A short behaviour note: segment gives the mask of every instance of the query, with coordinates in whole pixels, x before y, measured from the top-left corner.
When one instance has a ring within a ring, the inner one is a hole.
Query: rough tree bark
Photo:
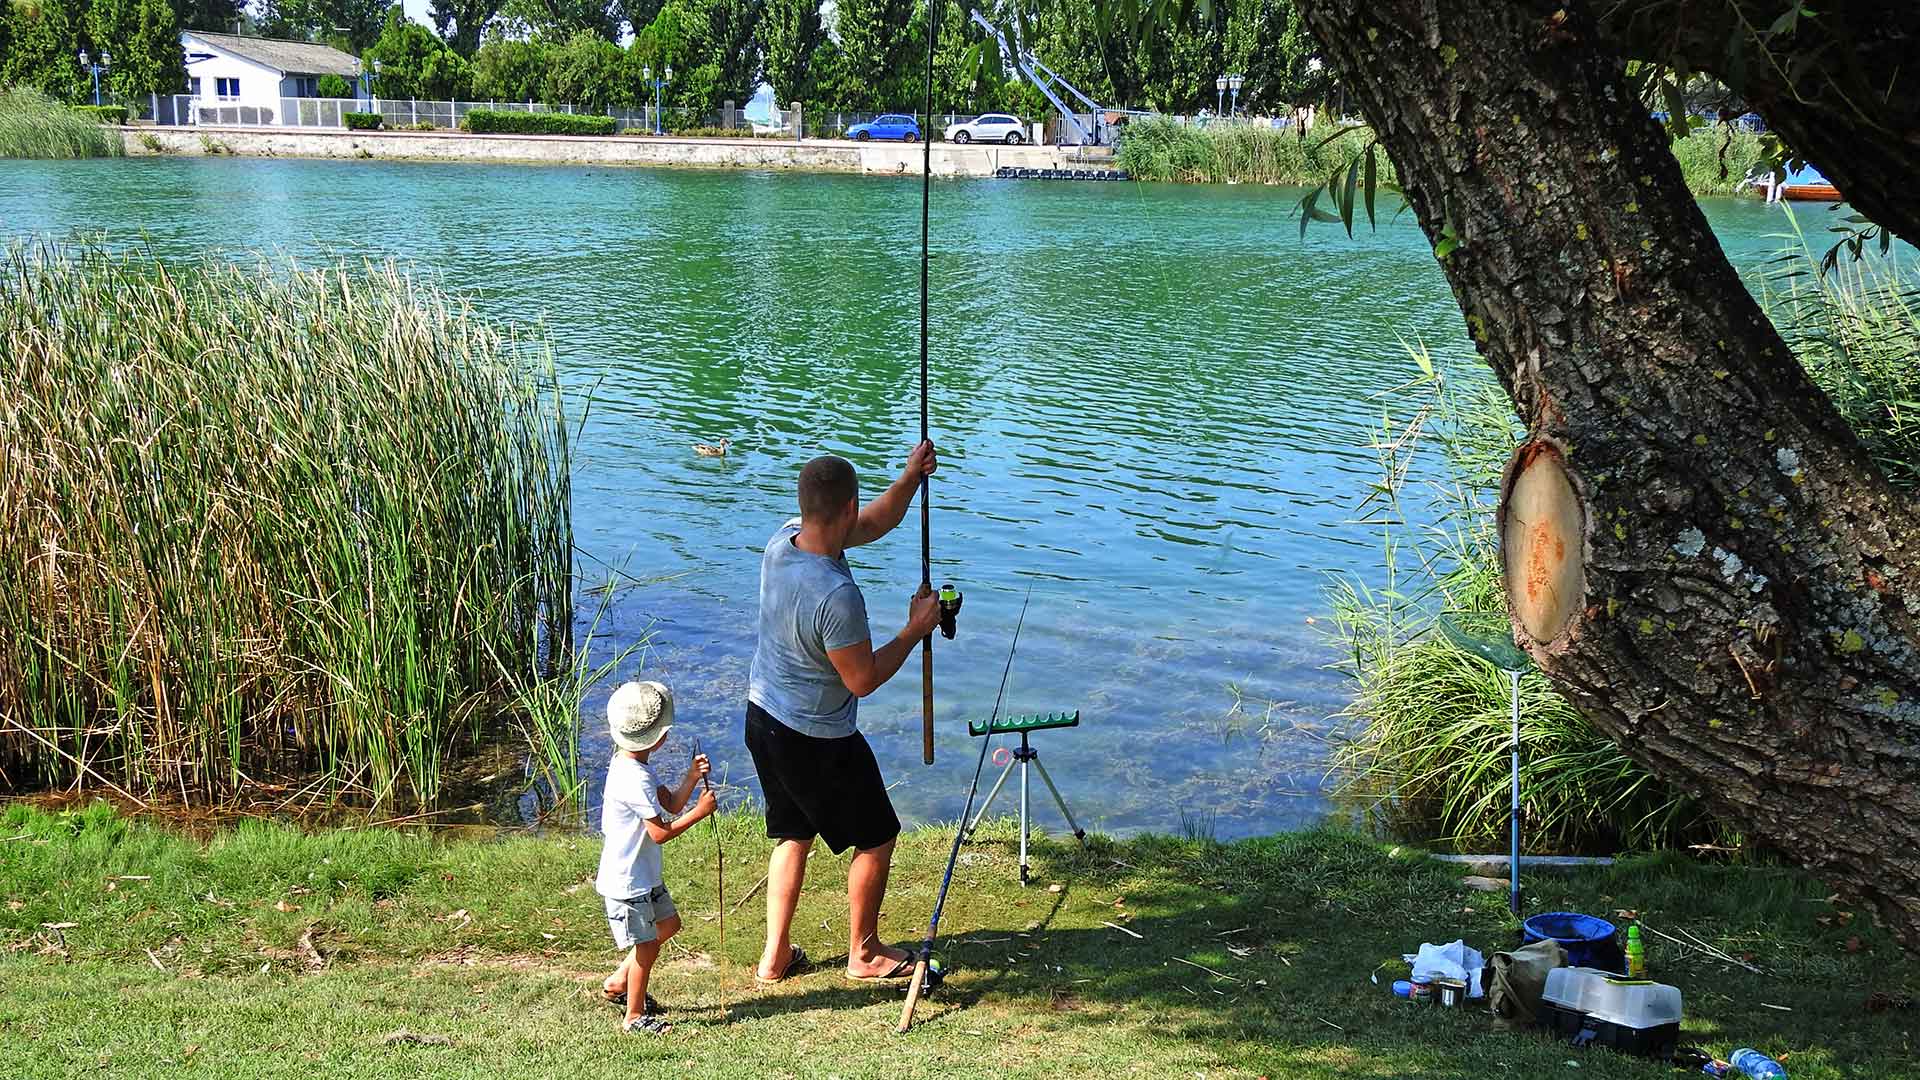
[[[1550,519],[1511,521],[1513,585],[1541,592],[1515,636],[1577,706],[1632,757],[1871,906],[1908,947],[1920,948],[1920,513],[1877,472],[1828,400],[1812,385],[1729,264],[1681,177],[1660,130],[1629,92],[1622,63],[1578,0],[1300,0],[1306,19],[1395,162],[1408,200],[1429,237],[1459,239],[1442,264],[1479,348],[1531,432],[1509,472],[1509,485],[1533,471],[1563,469],[1576,513],[1560,535]],[[1551,502],[1556,482],[1527,482]]]
[[[1920,201],[1913,197],[1913,178],[1920,175],[1920,74],[1913,62],[1920,45],[1920,5],[1911,0],[1855,0],[1839,5],[1812,4],[1824,13],[1800,19],[1788,33],[1768,33],[1789,0],[1611,0],[1598,10],[1606,46],[1629,58],[1683,65],[1728,81],[1790,146],[1820,168],[1861,212],[1908,241],[1920,243]]]

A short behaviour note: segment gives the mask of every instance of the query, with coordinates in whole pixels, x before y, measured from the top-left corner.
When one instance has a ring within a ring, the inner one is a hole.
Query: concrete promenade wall
[[[369,132],[250,127],[166,127],[130,126],[122,129],[129,156],[232,154],[242,156],[515,163],[796,170],[884,175],[920,175],[923,150],[921,144],[867,143],[840,140],[692,139],[654,137],[475,134],[460,132]],[[1047,168],[1074,167],[1065,149],[1052,147],[936,144],[932,153],[932,174],[942,177],[990,177],[998,167]]]

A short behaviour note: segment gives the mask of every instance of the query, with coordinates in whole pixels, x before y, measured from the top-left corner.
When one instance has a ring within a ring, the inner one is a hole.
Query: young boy
[[[686,807],[696,785],[710,772],[707,756],[698,754],[674,791],[657,783],[648,757],[664,743],[674,714],[671,691],[659,682],[626,682],[613,693],[608,706],[610,734],[618,751],[609,766],[603,794],[602,828],[604,841],[596,882],[616,945],[628,954],[602,987],[607,1002],[625,1010],[621,1029],[630,1034],[662,1034],[670,1029],[658,1004],[647,993],[649,978],[662,945],[681,928],[675,905],[663,881],[661,845],[684,832],[717,809],[711,790],[703,792],[691,811],[668,822],[664,819]]]

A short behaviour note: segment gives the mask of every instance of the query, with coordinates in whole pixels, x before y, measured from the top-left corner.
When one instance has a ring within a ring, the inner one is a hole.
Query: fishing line
[[[897,1031],[904,1034],[911,1026],[914,1011],[925,986],[938,924],[950,886],[960,847],[966,834],[968,820],[981,776],[993,739],[993,722],[997,720],[1027,609],[1030,603],[1032,587],[1029,583],[1003,672],[1003,676],[982,742],[982,748],[970,786],[964,809],[958,820],[955,837],[931,917],[928,931],[922,943],[904,1010]]]

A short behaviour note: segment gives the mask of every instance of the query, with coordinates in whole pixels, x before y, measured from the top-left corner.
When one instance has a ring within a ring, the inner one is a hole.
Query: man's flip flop
[[[782,982],[804,970],[809,960],[803,949],[796,945],[790,945],[790,952],[788,964],[778,975],[771,978],[764,978],[758,975],[757,970],[754,975],[756,983],[763,986],[770,986]]]
[[[846,977],[850,982],[868,984],[890,984],[902,979],[909,979],[913,975],[917,961],[917,956],[910,954],[901,960],[890,970],[882,974],[870,976],[855,976],[847,973]]]

